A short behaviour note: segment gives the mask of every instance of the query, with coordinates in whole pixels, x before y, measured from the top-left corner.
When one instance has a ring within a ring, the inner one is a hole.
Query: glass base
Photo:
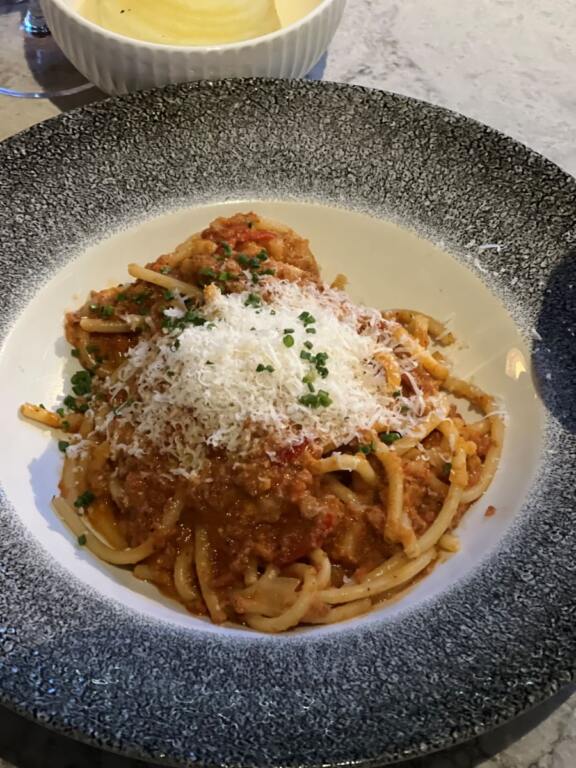
[[[93,87],[72,65],[57,46],[53,38],[39,20],[27,13],[29,3],[16,0],[0,0],[0,94],[26,98],[51,98],[75,94]]]

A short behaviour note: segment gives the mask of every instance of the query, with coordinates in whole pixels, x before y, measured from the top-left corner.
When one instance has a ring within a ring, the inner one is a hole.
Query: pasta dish
[[[397,597],[459,548],[455,530],[467,509],[485,493],[495,474],[502,448],[504,426],[493,397],[453,375],[445,350],[456,340],[442,322],[408,308],[381,311],[354,304],[345,292],[346,279],[340,274],[330,286],[323,282],[307,241],[287,227],[249,213],[218,219],[152,264],[129,266],[130,283],[92,292],[83,307],[66,315],[65,334],[80,368],[71,378],[71,391],[55,410],[23,404],[22,415],[56,430],[64,464],[55,508],[82,546],[109,564],[132,567],[134,576],[150,582],[195,614],[275,634],[301,625],[327,624],[355,617]],[[478,415],[464,419],[462,404]]]

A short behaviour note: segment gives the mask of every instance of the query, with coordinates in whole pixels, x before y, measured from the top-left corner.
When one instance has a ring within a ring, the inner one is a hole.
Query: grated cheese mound
[[[223,449],[239,457],[249,454],[256,440],[266,440],[267,452],[273,457],[277,448],[299,445],[304,441],[323,447],[346,445],[368,429],[396,430],[408,435],[432,408],[445,409],[443,397],[424,399],[418,387],[413,397],[386,395],[386,375],[374,359],[377,352],[391,352],[396,345],[391,336],[396,324],[382,318],[381,312],[352,304],[345,294],[335,290],[268,278],[250,292],[222,295],[217,289],[206,293],[206,304],[198,310],[207,321],[204,325],[190,325],[178,334],[166,332],[141,342],[129,352],[125,364],[105,385],[113,397],[124,389],[134,400],[109,417],[106,426],[113,449],[137,456],[152,448],[175,459],[174,473],[192,477],[202,468],[207,448]],[[315,394],[321,390],[328,394],[329,405],[312,408],[299,400],[310,393],[309,381]],[[301,353],[325,353],[328,375],[321,377],[314,362],[304,359]],[[408,356],[398,359],[404,372],[410,376],[416,362]],[[120,425],[131,426],[131,438],[122,443]],[[165,311],[167,318],[181,318],[183,310],[176,308]],[[308,312],[315,320],[306,324],[299,316]]]

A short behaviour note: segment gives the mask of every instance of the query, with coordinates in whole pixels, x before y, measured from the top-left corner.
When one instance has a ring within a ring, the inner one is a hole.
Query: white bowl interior
[[[0,442],[0,480],[18,515],[45,549],[77,578],[104,595],[150,617],[209,632],[239,632],[234,628],[218,628],[189,614],[176,603],[162,597],[155,588],[134,578],[130,571],[102,564],[78,544],[50,507],[59,479],[62,458],[50,433],[20,419],[17,408],[25,400],[55,406],[74,367],[63,334],[63,313],[80,305],[90,289],[126,282],[128,262],[145,263],[170,250],[194,231],[202,230],[213,217],[248,210],[282,221],[308,238],[328,281],[341,271],[349,277],[349,292],[354,300],[379,308],[404,307],[421,310],[450,323],[460,343],[454,354],[457,372],[500,397],[509,416],[502,465],[488,493],[468,512],[459,530],[463,549],[397,602],[355,621],[368,622],[396,617],[400,612],[413,608],[470,574],[489,553],[494,551],[527,494],[539,460],[544,413],[531,380],[528,351],[506,310],[473,273],[444,251],[396,225],[361,214],[319,205],[245,200],[176,211],[145,222],[109,237],[81,253],[39,291],[15,324],[0,354],[0,394],[7,440]],[[489,504],[498,510],[492,518],[483,515]],[[320,632],[339,631],[339,627],[310,630]]]

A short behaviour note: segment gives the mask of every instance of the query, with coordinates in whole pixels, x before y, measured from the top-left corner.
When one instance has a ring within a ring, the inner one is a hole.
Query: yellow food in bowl
[[[318,5],[321,0],[226,0],[81,0],[79,11],[87,19],[106,29],[124,36],[149,42],[173,45],[208,45],[232,43],[259,37],[289,25],[306,15]]]

